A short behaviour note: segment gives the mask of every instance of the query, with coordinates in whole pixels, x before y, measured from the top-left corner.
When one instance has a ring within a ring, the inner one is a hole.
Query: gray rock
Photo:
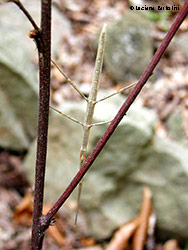
[[[181,34],[178,36],[176,36],[172,44],[172,48],[173,48],[179,51],[181,55],[186,61],[187,62],[188,57],[187,53],[188,49],[188,35],[185,31],[185,33]]]
[[[115,228],[131,219],[138,214],[141,204],[143,186],[147,185],[151,188],[153,196],[153,206],[157,216],[157,225],[159,229],[168,232],[171,236],[175,234],[183,237],[187,237],[187,223],[185,219],[188,215],[188,197],[187,192],[188,184],[188,157],[187,150],[177,143],[172,141],[156,137],[154,131],[156,116],[154,112],[142,107],[138,104],[134,104],[117,129],[89,171],[84,179],[83,191],[81,199],[81,207],[87,216],[89,231],[90,234],[98,239],[109,237]],[[82,134],[82,128],[75,124],[56,114],[52,114],[49,131],[49,143],[47,164],[45,198],[50,203],[56,200],[65,188],[79,168],[79,151]],[[108,120],[112,118],[123,101],[123,97],[116,96],[107,101],[102,103],[96,107],[95,118],[96,123],[104,120]],[[25,170],[29,179],[33,183],[35,159],[36,143],[33,143],[30,151],[25,160]],[[83,120],[84,112],[84,103],[73,104],[69,103],[63,107],[64,112],[68,113],[77,118]],[[90,144],[88,148],[89,154],[107,127],[107,126],[97,126],[91,130]],[[77,196],[77,192],[74,192],[69,199],[76,203]]]
[[[153,127],[155,116],[152,111],[149,111],[138,106],[133,108],[123,120],[112,138],[97,160],[85,179],[84,185],[84,189],[82,197],[82,203],[89,216],[91,225],[90,231],[98,237],[107,237],[114,228],[109,219],[105,219],[104,215],[99,212],[102,200],[105,196],[108,201],[108,196],[117,192],[116,181],[120,176],[124,176],[133,171],[137,166],[138,160],[143,153],[144,148],[149,142],[153,134]],[[48,156],[47,160],[46,185],[45,193],[47,202],[51,202],[55,201],[68,184],[79,168],[79,153],[82,135],[82,128],[78,125],[56,114],[52,115],[50,120],[49,137]],[[104,102],[96,107],[95,118],[96,123],[106,120],[110,120],[114,116],[124,99],[116,96],[111,100]],[[34,142],[26,158],[24,166],[29,178],[33,184],[36,146]],[[80,120],[84,119],[85,104],[81,103],[77,104],[68,103],[63,107],[63,111],[75,117]],[[106,129],[107,125],[99,127],[99,125],[91,130],[90,145],[88,149],[90,153],[97,141]],[[71,198],[74,202],[77,198],[77,192],[75,192]],[[101,161],[103,166],[101,168]],[[107,95],[107,93],[102,95]]]
[[[68,184],[73,176],[75,175],[78,169],[80,144],[82,136],[82,128],[78,124],[74,123],[55,113],[50,116],[49,135],[48,151],[47,160],[46,183],[46,190],[45,188],[46,200],[48,202],[54,202]],[[29,178],[33,184],[36,149],[36,141],[31,146],[29,153],[26,157],[24,167],[28,175],[32,175]],[[63,111],[67,112],[79,119],[82,118],[84,113],[83,106],[78,105],[70,103],[63,107]],[[74,109],[76,105],[79,109]],[[55,166],[55,171],[53,170]],[[53,185],[56,183],[58,185]],[[78,112],[78,114],[75,113]]]
[[[182,110],[180,108],[176,108],[169,116],[166,122],[167,129],[169,137],[185,145],[186,145],[187,141],[186,136],[184,129],[183,122],[183,117]]]
[[[0,107],[1,113],[4,113],[4,118],[0,123],[0,129],[6,127],[15,132],[9,134],[7,129],[6,138],[0,138],[0,145],[3,146],[6,144],[8,148],[17,150],[21,150],[25,149],[29,142],[36,134],[37,111],[38,93],[37,78],[36,76],[37,72],[32,62],[25,46],[22,40],[16,31],[9,32],[3,25],[0,30],[1,39],[0,40],[0,87],[1,95],[5,97],[0,100],[1,104]],[[19,135],[21,131],[23,137],[20,137],[20,141],[15,148],[11,143],[12,139],[14,141],[15,139],[19,141]],[[19,130],[15,130],[16,126],[21,128]],[[12,124],[10,121],[9,114],[12,118]],[[12,136],[16,138],[8,138]],[[19,123],[18,125],[15,123]],[[7,117],[6,119],[5,114]]]
[[[32,57],[37,55],[36,45],[34,43],[28,36],[28,34],[33,28],[33,27],[24,15],[16,5],[12,3],[6,3],[1,5],[0,10],[0,27],[3,28],[4,26],[7,32],[17,32],[17,37],[21,36],[20,37],[20,42],[24,44],[24,47],[26,47]],[[52,55],[54,55],[58,50],[63,38],[67,36],[71,33],[71,25],[69,21],[56,7],[52,6]],[[40,2],[37,0],[33,0],[32,2],[28,1],[23,1],[23,6],[28,10],[32,17],[39,27],[40,23]]]
[[[32,61],[37,55],[36,45],[34,43],[28,36],[29,31],[33,28],[29,22],[17,6],[12,3],[8,3],[1,5],[0,12],[0,74],[0,95],[4,97],[0,101],[0,110],[1,116],[0,125],[0,129],[2,136],[0,138],[0,146],[9,148],[15,150],[22,150],[27,148],[31,140],[36,136],[37,120],[38,96],[38,75],[37,70]],[[64,35],[70,32],[70,23],[53,7],[53,34],[55,34],[53,37],[52,42],[54,50],[58,48],[58,44],[60,44],[62,37],[60,30],[60,28],[64,28]],[[28,2],[28,1],[23,4],[29,11],[38,24],[39,23],[40,11],[39,1],[32,1],[32,3]]]
[[[13,111],[5,94],[0,90],[0,139],[0,143],[1,147],[6,148],[10,148],[16,150],[23,150],[29,146],[28,139],[25,134],[23,128],[22,124],[20,124],[20,122],[16,117],[14,112]]]
[[[186,191],[188,186],[186,185],[188,174],[187,157],[187,150],[180,145],[170,140],[154,137],[151,145],[145,151],[136,170],[125,178],[119,178],[119,188],[118,196],[112,194],[111,196],[105,204],[102,213],[111,218],[115,223],[119,224],[123,221],[127,221],[128,219],[133,217],[138,213],[141,203],[142,191],[142,187],[146,185],[151,188],[153,196],[153,205],[157,218],[157,227],[161,230],[166,232],[170,235],[176,236],[187,237],[187,223],[184,218],[187,217],[187,203],[188,197]]]
[[[104,58],[104,62],[107,71],[114,81],[119,82],[117,81],[134,80],[140,77],[145,69],[149,62],[151,58],[153,53],[151,36],[150,35],[150,28],[149,21],[145,17],[138,13],[132,13],[130,10],[123,18],[116,22],[109,25],[108,30],[106,44],[105,54]]]

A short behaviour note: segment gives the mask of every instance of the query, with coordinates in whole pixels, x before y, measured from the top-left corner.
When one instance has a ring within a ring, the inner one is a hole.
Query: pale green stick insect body
[[[87,107],[84,122],[81,122],[51,106],[49,107],[51,108],[62,115],[78,124],[82,125],[83,129],[83,139],[81,144],[80,155],[80,168],[81,168],[86,158],[87,148],[89,142],[89,138],[90,132],[91,127],[106,124],[112,122],[110,121],[100,122],[96,123],[92,123],[95,105],[99,102],[107,99],[117,94],[121,93],[125,90],[129,88],[134,86],[136,83],[130,84],[130,85],[123,88],[110,95],[99,100],[97,100],[97,95],[99,87],[100,77],[102,69],[104,54],[107,25],[104,25],[103,27],[100,35],[98,48],[97,53],[93,78],[90,91],[89,96],[88,98],[84,96],[84,95],[72,81],[59,67],[53,60],[51,60],[55,67],[62,73],[65,78],[73,87],[79,94],[81,96],[87,101]],[[77,223],[78,213],[79,209],[81,192],[82,188],[82,182],[79,183],[79,184],[77,208],[75,220],[75,226]]]
[[[80,168],[81,168],[86,158],[87,146],[88,146],[90,131],[92,124],[93,117],[97,96],[102,68],[104,55],[105,43],[107,25],[104,25],[103,27],[100,35],[98,48],[96,60],[95,65],[93,78],[88,100],[86,113],[84,123],[84,131],[83,140],[81,145],[80,156]],[[82,187],[82,182],[79,183],[78,199],[77,210],[75,220],[75,226],[77,222],[77,221],[80,199]]]

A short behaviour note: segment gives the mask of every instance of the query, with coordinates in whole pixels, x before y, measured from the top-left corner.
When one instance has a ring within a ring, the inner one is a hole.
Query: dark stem
[[[40,45],[39,56],[39,77],[40,81],[39,106],[38,129],[37,153],[36,164],[35,182],[34,201],[33,220],[32,231],[31,250],[38,250],[42,249],[42,243],[44,235],[44,231],[42,230],[41,223],[43,203],[44,186],[45,170],[46,161],[47,143],[48,127],[49,105],[50,88],[50,84],[51,46],[51,0],[42,0],[41,7],[41,29],[40,33],[41,39],[42,44]]]
[[[176,19],[172,25],[169,31],[165,37],[162,43],[156,52],[151,61],[145,71],[142,75],[138,83],[128,97],[107,129],[104,134],[98,142],[96,146],[81,168],[71,182],[65,191],[54,205],[46,215],[42,218],[43,231],[47,228],[51,220],[56,213],[70,195],[75,188],[88,170],[105,145],[120,122],[130,107],[131,105],[138,95],[148,79],[152,74],[155,68],[166,49],[179,27],[185,18],[188,12],[188,1],[179,13]]]

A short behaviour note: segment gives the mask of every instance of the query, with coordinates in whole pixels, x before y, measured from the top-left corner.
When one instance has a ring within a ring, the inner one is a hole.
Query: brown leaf
[[[146,238],[148,223],[151,212],[151,206],[152,208],[151,199],[151,192],[149,188],[147,187],[144,188],[143,200],[141,209],[140,214],[140,223],[133,237],[133,239],[132,246],[133,250],[142,250],[144,247],[145,242]]]
[[[95,245],[95,239],[93,238],[84,238],[80,239],[81,244],[86,247],[93,246]]]
[[[58,224],[53,224],[55,225],[49,226],[49,228],[47,230],[48,235],[50,235],[53,240],[60,246],[65,246],[66,240],[65,241],[65,236],[63,234],[59,229],[57,225]]]
[[[120,227],[118,231],[116,232],[106,249],[107,250],[121,250],[126,249],[127,246],[128,248],[128,244],[130,237],[131,237],[138,226],[139,224],[139,217],[137,217],[137,218],[127,223]]]
[[[26,226],[31,226],[32,224],[33,205],[33,195],[29,192],[28,192],[23,199],[21,203],[17,206],[15,211],[14,214],[13,219],[16,224],[18,224]],[[49,227],[46,232],[58,245],[63,246],[65,245],[65,237],[58,226],[58,223],[56,223],[52,226],[49,226]],[[44,204],[43,209],[43,213],[46,214],[49,210],[51,207],[51,206]]]
[[[163,245],[163,250],[178,250],[178,244],[177,240],[173,239],[169,240]]]
[[[57,220],[54,224],[49,226],[46,232],[47,232],[48,235],[60,246],[65,246],[66,241],[65,237],[63,233],[58,225],[58,221]],[[51,208],[51,206],[50,205],[44,204],[43,209],[43,214],[46,214]],[[59,217],[57,215],[56,214],[55,218]],[[59,219],[61,218],[57,218]]]
[[[33,203],[33,195],[29,192],[27,192],[21,203],[17,206],[13,216],[14,223],[27,226],[31,226],[32,222]]]

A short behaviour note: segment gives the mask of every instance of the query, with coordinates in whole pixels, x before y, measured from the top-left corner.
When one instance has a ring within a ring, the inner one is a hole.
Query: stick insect
[[[103,98],[99,100],[97,100],[98,88],[99,90],[100,77],[102,69],[104,54],[105,46],[105,42],[107,29],[107,25],[104,25],[100,34],[98,47],[95,65],[94,71],[93,78],[89,95],[88,99],[83,93],[82,93],[74,83],[61,69],[53,60],[51,60],[54,66],[62,73],[65,78],[85,101],[87,102],[87,107],[84,122],[79,121],[72,117],[62,112],[51,106],[50,107],[50,108],[69,119],[79,124],[83,127],[83,137],[80,150],[80,165],[79,167],[81,168],[86,159],[87,148],[88,146],[89,141],[90,129],[94,126],[96,126],[110,123],[112,121],[107,121],[96,123],[92,123],[93,121],[93,117],[95,106],[96,104],[109,98],[119,93],[121,93],[127,89],[132,87],[137,83],[133,83],[115,92],[110,95]],[[75,226],[77,223],[78,215],[80,204],[80,200],[82,188],[82,182],[80,182],[79,185],[78,190],[78,194],[77,207],[75,219]]]

